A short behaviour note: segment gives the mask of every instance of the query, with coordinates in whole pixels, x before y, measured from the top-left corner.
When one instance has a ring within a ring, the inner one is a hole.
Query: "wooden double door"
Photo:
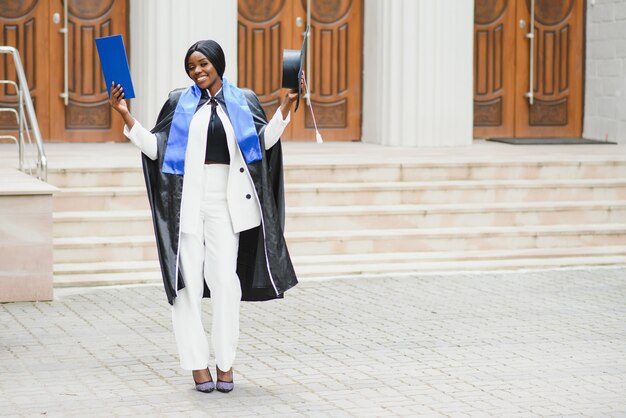
[[[360,140],[361,134],[362,59],[363,41],[363,0],[262,0],[238,0],[238,85],[252,89],[259,97],[269,117],[276,111],[285,91],[281,91],[282,75],[282,49],[300,49],[307,21],[307,8],[310,3],[310,61],[305,64],[305,74],[310,85],[311,97],[316,121],[324,140]],[[306,102],[301,100],[299,110],[292,114],[292,121],[283,135],[283,139],[315,140],[314,122]]]
[[[582,133],[584,45],[584,0],[475,0],[474,65],[474,136],[482,138],[510,137],[580,137]]]
[[[64,0],[23,0],[19,1],[0,1],[0,45],[14,46],[20,52],[43,139],[59,141],[100,141],[123,140],[121,118],[112,116],[94,42],[95,38],[121,33],[128,44],[127,30],[128,12],[127,0],[67,0],[67,32],[68,40],[66,49],[62,30],[65,21]],[[16,107],[17,100],[13,87],[2,85],[0,91],[0,107]],[[0,55],[0,79],[16,79],[12,59],[6,55]],[[15,130],[14,117],[7,113],[0,113],[0,131]],[[68,96],[67,104],[62,96],[66,91]],[[65,81],[67,71],[67,89]]]

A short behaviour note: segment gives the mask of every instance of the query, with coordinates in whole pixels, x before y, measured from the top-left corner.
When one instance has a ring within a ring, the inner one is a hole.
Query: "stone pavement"
[[[281,301],[242,304],[240,349],[235,367],[236,387],[232,394],[194,392],[189,374],[179,369],[170,322],[170,312],[160,286],[57,289],[55,302],[0,304],[0,416],[105,416],[214,416],[219,417],[278,416],[342,417],[354,416],[626,416],[626,268],[597,269],[365,278],[300,283]],[[210,324],[209,302],[205,303],[205,324]]]

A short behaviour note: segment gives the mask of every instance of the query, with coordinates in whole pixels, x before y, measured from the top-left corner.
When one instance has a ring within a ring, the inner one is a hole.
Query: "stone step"
[[[584,266],[626,265],[626,247],[616,247],[556,248],[536,250],[439,252],[334,255],[316,256],[294,256],[293,261],[299,278],[303,280],[311,280],[329,277],[381,274],[476,271],[481,270],[516,269],[549,268]],[[104,262],[96,263],[64,264],[56,263],[54,269],[54,287],[83,286],[94,286],[120,284],[161,283],[162,279],[158,263],[153,261],[142,262]]]
[[[104,187],[62,188],[59,193],[55,195],[53,200],[54,212],[73,211],[93,211],[116,210],[149,210],[149,204],[144,186],[129,186],[127,187]]]
[[[549,202],[429,205],[354,206],[297,207],[287,208],[286,231],[354,230],[396,228],[440,228],[486,226],[528,226],[537,225],[626,223],[626,201],[597,201],[595,202]]]
[[[96,286],[122,284],[161,283],[162,279],[160,268],[157,261],[147,261],[139,262],[106,262],[84,263],[73,264],[71,263],[55,263],[54,268],[54,287],[60,287],[89,286]]]
[[[626,265],[626,255],[610,256],[602,255],[591,257],[531,258],[520,258],[496,260],[469,260],[454,262],[387,263],[344,266],[304,266],[295,269],[299,279],[333,277],[341,277],[403,273],[408,274],[435,272],[452,272],[475,271],[506,270],[535,269],[573,267],[606,266]]]
[[[542,181],[482,181],[430,182],[344,183],[325,183],[295,184],[286,186],[286,205],[294,207],[349,205],[374,205],[468,203],[509,202],[570,201],[597,200],[626,200],[626,180],[594,180]],[[54,197],[54,212],[76,211],[129,210],[149,209],[145,188],[140,186],[63,188]]]
[[[109,187],[132,186],[138,186],[145,187],[143,172],[140,164],[133,166],[111,167],[77,168],[79,167],[67,168],[50,168],[48,171],[48,182],[60,188],[87,187]]]
[[[325,183],[336,182],[338,178],[343,182],[384,182],[478,180],[541,179],[548,180],[571,179],[605,179],[626,178],[626,160],[598,160],[542,161],[539,157],[536,161],[484,161],[462,162],[443,161],[425,162],[386,162],[309,164],[285,162],[285,183]],[[139,162],[135,165],[116,167],[77,168],[50,168],[48,174],[49,183],[61,188],[82,187],[144,186],[142,170]]]
[[[626,200],[626,179],[584,179],[582,180],[525,180],[519,181],[497,180],[463,181],[396,182],[348,183],[307,183],[285,184],[286,205],[291,206],[372,205],[420,204],[512,202],[545,201],[617,200]]]
[[[79,211],[55,212],[53,215],[53,229],[55,238],[89,236],[108,236],[131,235],[148,235],[153,234],[153,226],[150,210],[140,210],[112,211]]]
[[[307,207],[287,207],[286,231],[294,231],[348,229],[421,228],[431,228],[473,226],[509,226],[602,223],[626,223],[626,201],[597,201],[593,202],[542,202],[445,205],[345,206]],[[149,210],[139,211],[96,211],[58,212],[53,214],[54,226],[54,234],[55,238],[89,236],[152,235],[154,230]]]
[[[126,262],[141,261],[152,261],[157,260],[157,252],[154,235],[142,235],[132,236],[108,236],[55,238],[53,242],[53,255],[54,263],[92,263],[104,261],[122,261]]]
[[[589,224],[587,225],[564,225],[505,227],[481,227],[401,229],[312,231],[286,232],[286,238],[292,255],[311,255],[434,251],[504,250],[562,247],[583,247],[623,245],[626,240],[626,224]]]
[[[54,274],[53,284],[55,288],[72,287],[102,286],[115,285],[144,284],[153,284],[162,283],[161,271],[131,272],[122,272],[112,273],[102,273],[64,274]]]
[[[120,261],[93,262],[77,263],[55,263],[53,271],[54,275],[79,275],[87,273],[102,274],[106,274],[123,272],[127,273],[142,272],[160,272],[159,261],[151,260],[145,261],[128,261],[124,262]]]
[[[539,179],[550,180],[567,179],[605,179],[626,178],[626,161],[621,160],[559,161],[542,161],[539,157],[536,161],[503,161],[457,162],[440,161],[430,162],[385,163],[327,164],[301,164],[294,166],[286,164],[285,173],[285,184],[302,183],[325,183],[336,182],[338,178],[343,182],[381,182],[426,181],[480,180]]]
[[[446,262],[450,263],[464,261],[523,259],[565,258],[607,256],[626,256],[626,245],[620,246],[608,246],[588,247],[540,248],[508,250],[443,251],[408,252],[386,253],[346,254],[314,255],[297,255],[292,257],[294,265],[304,268],[335,266],[346,266],[390,263],[395,264],[425,262]]]
[[[328,230],[285,232],[291,256],[318,255],[340,255],[366,253],[379,254],[403,252],[438,251],[456,252],[460,251],[549,249],[555,247],[568,248],[623,245],[626,241],[626,224],[596,224],[592,225],[559,225],[539,226],[493,227],[372,229],[366,230]],[[54,238],[54,263],[87,263],[105,261],[152,261],[157,260],[156,246],[153,234],[138,236]]]

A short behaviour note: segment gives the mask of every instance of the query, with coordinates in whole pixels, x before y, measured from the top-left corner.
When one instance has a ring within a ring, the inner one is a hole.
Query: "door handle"
[[[534,12],[535,4],[535,0],[531,0],[531,5],[529,30],[525,35],[529,40],[530,44],[529,69],[529,91],[525,95],[529,100],[529,104],[532,105],[534,104],[534,43],[535,33],[534,29],[535,19]],[[520,27],[522,22],[520,21]]]
[[[59,95],[63,100],[65,106],[69,105],[69,85],[68,62],[68,38],[69,34],[68,29],[68,0],[63,0],[63,27],[58,30],[63,35],[64,55],[63,61],[64,71],[64,81],[63,92]],[[57,24],[60,20],[56,12],[53,17],[53,21]]]
[[[297,27],[302,27],[303,25],[303,21],[302,17],[298,16],[296,19],[295,23]]]
[[[306,66],[307,68],[305,76],[306,84],[306,90],[305,97],[307,105],[310,106],[311,104],[311,94],[310,94],[312,78],[311,75],[311,59],[310,36],[310,31],[306,30],[304,36],[308,37],[306,39]],[[307,0],[307,27],[311,28],[310,27],[311,19],[311,0]]]

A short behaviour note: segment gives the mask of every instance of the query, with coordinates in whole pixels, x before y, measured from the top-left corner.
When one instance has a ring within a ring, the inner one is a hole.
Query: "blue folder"
[[[115,81],[115,85],[120,84],[123,88],[125,99],[130,99],[135,97],[128,61],[125,50],[122,35],[114,35],[95,39],[96,45],[98,52],[107,90],[110,97],[111,84]]]

